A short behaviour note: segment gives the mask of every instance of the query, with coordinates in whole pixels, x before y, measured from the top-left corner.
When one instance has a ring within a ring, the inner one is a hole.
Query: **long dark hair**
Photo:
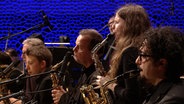
[[[121,59],[121,55],[125,49],[131,46],[138,46],[139,44],[140,39],[142,39],[141,37],[143,33],[151,27],[151,23],[150,22],[149,17],[146,11],[142,6],[135,4],[126,4],[117,10],[116,15],[117,15],[122,19],[125,21],[125,28],[121,29],[123,30],[121,36],[120,35],[116,43],[116,49],[117,49],[113,54],[111,61],[111,65],[110,74],[111,77],[115,77],[118,69],[119,63]]]

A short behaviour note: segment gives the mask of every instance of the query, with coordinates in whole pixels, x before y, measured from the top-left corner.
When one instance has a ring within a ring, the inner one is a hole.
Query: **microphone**
[[[49,30],[51,31],[53,28],[53,26],[51,25],[47,15],[46,14],[42,9],[41,12],[43,16],[44,23],[43,24],[44,26],[48,26]]]
[[[6,69],[4,69],[2,73],[6,75],[8,73],[13,69],[11,68],[18,66],[18,65],[20,62],[20,60],[15,60],[17,61],[13,61]]]
[[[72,53],[73,52],[68,51],[65,55],[63,59],[63,60],[60,72],[57,74],[61,77],[64,73],[65,74],[67,70],[69,65],[70,65],[70,61]]]
[[[61,84],[66,91],[67,89],[65,88],[67,88],[69,84],[69,80],[70,78],[68,74],[68,71],[67,71],[69,67],[72,53],[69,51],[65,54],[65,55],[63,59],[63,64],[62,64],[60,72],[58,74],[60,81],[59,79],[59,84]]]

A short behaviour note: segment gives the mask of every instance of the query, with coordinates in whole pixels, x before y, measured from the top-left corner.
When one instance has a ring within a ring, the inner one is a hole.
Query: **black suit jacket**
[[[69,91],[61,96],[60,101],[59,103],[62,104],[85,104],[84,100],[80,91],[80,89],[82,86],[83,85],[89,85],[93,83],[96,79],[96,76],[101,74],[98,72],[100,71],[96,71],[95,68],[94,64],[92,64],[89,68],[85,68],[81,69],[83,70],[78,82],[78,83],[75,88],[71,89],[69,89]]]
[[[51,93],[52,87],[52,81],[50,77],[50,74],[46,74],[48,75],[42,75],[37,79],[36,80],[36,84],[37,84],[35,92],[36,91],[41,91],[39,92],[34,94],[33,98],[34,99],[32,100],[37,102],[37,104],[52,104],[53,102]],[[45,91],[42,90],[47,90]]]
[[[184,104],[184,80],[181,80],[181,82],[175,83],[168,81],[162,81],[156,88],[156,89],[150,97],[149,99],[145,100],[146,101],[142,104]]]

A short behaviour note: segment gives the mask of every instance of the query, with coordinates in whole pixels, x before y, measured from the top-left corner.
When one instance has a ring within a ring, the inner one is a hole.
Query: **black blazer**
[[[83,85],[89,85],[93,83],[96,79],[96,76],[101,74],[98,72],[100,71],[95,70],[95,67],[93,63],[89,68],[85,68],[81,69],[83,70],[81,75],[75,88],[69,89],[69,91],[61,96],[59,104],[85,104],[84,100],[80,91],[80,89],[82,86]]]
[[[33,97],[33,101],[36,101],[37,103],[38,104],[52,104],[53,102],[51,93],[52,87],[52,81],[50,77],[50,74],[46,75],[44,75],[40,76],[37,80],[36,78],[36,82],[37,86],[35,91],[40,91],[42,92],[35,93]],[[41,91],[43,90],[48,90],[46,91]]]
[[[184,81],[182,78],[181,82],[175,83],[168,81],[162,81],[156,88],[156,89],[151,96],[150,99],[144,100],[146,101],[142,104],[184,104]]]

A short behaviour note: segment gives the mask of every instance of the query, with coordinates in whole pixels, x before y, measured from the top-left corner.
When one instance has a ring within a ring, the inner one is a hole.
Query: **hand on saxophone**
[[[108,76],[106,75],[105,77],[101,76],[97,76],[96,82],[93,83],[93,85],[97,86],[93,88],[96,89],[97,89],[101,87],[107,82],[111,80],[113,80]],[[113,92],[114,90],[114,88],[117,84],[114,82],[110,84],[107,86],[107,88],[112,90]]]
[[[62,95],[66,93],[66,92],[63,87],[64,86],[60,86],[52,90],[52,95],[54,103],[54,104],[58,104]]]

